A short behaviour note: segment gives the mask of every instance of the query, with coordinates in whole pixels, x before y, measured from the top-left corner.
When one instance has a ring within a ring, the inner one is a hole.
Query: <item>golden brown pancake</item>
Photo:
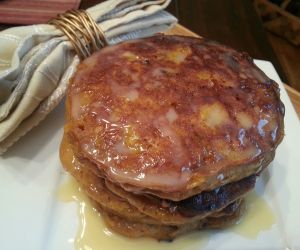
[[[244,201],[242,201],[237,209],[234,213],[230,215],[226,215],[218,218],[208,217],[202,220],[193,222],[191,223],[177,226],[171,225],[156,225],[152,224],[138,223],[134,221],[127,220],[102,209],[99,206],[98,208],[104,220],[111,229],[119,233],[132,238],[139,237],[151,237],[155,238],[159,240],[171,240],[178,236],[191,231],[203,229],[217,229],[227,227],[232,225],[236,223],[241,217],[245,209]]]
[[[157,224],[176,225],[189,224],[196,221],[199,221],[208,216],[215,217],[219,217],[233,214],[239,206],[241,198],[247,192],[253,188],[255,183],[255,177],[250,177],[251,181],[243,185],[245,180],[240,181],[241,184],[235,186],[237,190],[226,190],[232,192],[210,192],[201,194],[204,197],[195,196],[179,202],[175,202],[162,199],[149,195],[134,195],[110,183],[107,184],[105,180],[97,175],[92,170],[92,164],[86,161],[82,161],[77,157],[73,146],[66,135],[63,140],[61,149],[62,161],[66,170],[73,175],[80,185],[97,206],[101,206],[102,210],[107,210],[111,213],[127,219],[127,220],[150,224]],[[222,206],[217,206],[216,198],[208,197],[210,195],[212,196],[217,195],[223,197],[218,199]],[[201,198],[201,203],[194,202]],[[219,190],[227,188],[220,187]],[[234,195],[234,197],[229,196]]]
[[[193,195],[248,176],[267,166],[273,158],[275,150],[283,136],[283,105],[280,100],[278,86],[256,67],[249,56],[205,39],[161,35],[145,39],[123,43],[102,50],[81,63],[68,89],[68,115],[71,126],[70,132],[81,147],[81,154],[97,165],[108,179],[121,185],[127,190],[153,193],[165,198],[180,200]]]
[[[160,240],[171,240],[177,236],[189,231],[205,228],[216,228],[225,227],[233,224],[240,219],[244,211],[244,202],[242,198],[237,199],[222,209],[216,209],[202,216],[192,215],[188,213],[186,217],[174,209],[169,210],[163,205],[159,208],[157,204],[155,208],[147,199],[143,199],[133,205],[130,204],[126,199],[121,196],[116,195],[106,188],[103,178],[96,175],[86,161],[82,162],[78,159],[74,153],[74,148],[65,135],[62,143],[61,150],[61,158],[66,170],[70,172],[90,198],[94,206],[101,214],[108,226],[115,231],[131,237],[142,237],[140,236],[154,237]],[[148,215],[144,212],[147,207],[158,212]],[[161,200],[162,205],[169,201]],[[157,198],[153,197],[152,198],[157,200]]]
[[[201,38],[157,35],[153,37],[127,42],[105,48],[83,61],[79,66],[68,88],[66,104],[67,108],[67,119],[61,151],[61,157],[64,167],[73,175],[103,213],[105,219],[113,229],[131,237],[142,236],[151,236],[159,239],[172,238],[181,233],[201,228],[225,226],[234,222],[242,215],[242,197],[254,187],[256,177],[273,160],[276,148],[283,138],[284,130],[284,106],[280,100],[278,85],[257,68],[249,56],[217,43]]]

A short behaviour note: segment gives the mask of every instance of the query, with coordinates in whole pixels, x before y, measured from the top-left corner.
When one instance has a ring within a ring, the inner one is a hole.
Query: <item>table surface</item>
[[[237,50],[246,52],[253,58],[264,60],[271,61],[283,82],[287,82],[286,75],[268,39],[267,34],[251,0],[228,0],[224,1],[220,0],[173,0],[167,9],[178,18],[179,22],[185,27],[201,36],[218,41],[223,44],[227,45]]]

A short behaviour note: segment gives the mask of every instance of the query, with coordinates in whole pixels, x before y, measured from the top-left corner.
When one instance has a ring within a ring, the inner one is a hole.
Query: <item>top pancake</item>
[[[67,101],[67,112],[68,122],[65,132],[70,134],[79,148],[80,154],[94,163],[110,181],[119,183],[125,189],[136,192],[149,192],[164,198],[179,200],[205,190],[209,190],[232,181],[236,181],[259,171],[273,159],[275,150],[283,136],[283,125],[284,107],[280,100],[278,85],[257,68],[248,54],[236,52],[232,49],[208,40],[188,37],[158,35],[153,37],[123,43],[103,49],[81,63],[69,86]]]

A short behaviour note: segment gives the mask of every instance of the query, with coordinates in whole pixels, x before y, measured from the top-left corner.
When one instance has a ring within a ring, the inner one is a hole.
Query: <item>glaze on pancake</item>
[[[71,142],[70,138],[65,135],[62,143],[60,155],[64,167],[78,182],[83,189],[94,202],[98,206],[102,209],[131,221],[148,224],[180,225],[193,223],[202,220],[206,217],[215,217],[230,216],[238,209],[242,197],[250,190],[254,187],[255,181],[255,177],[252,176],[237,182],[228,184],[210,192],[205,192],[184,200],[177,202],[170,201],[162,199],[149,195],[139,195],[130,193],[105,180],[94,172],[93,164],[81,158]]]
[[[175,36],[158,35],[153,37],[124,43],[106,48],[88,58],[79,65],[78,70],[69,86],[67,99],[68,119],[68,131],[80,149],[80,154],[95,164],[101,173],[110,181],[131,192],[149,193],[172,200],[182,200],[204,191],[212,190],[227,183],[239,180],[258,172],[272,161],[276,148],[283,136],[283,123],[284,107],[280,100],[278,85],[257,68],[249,56],[219,44],[203,39]]]
[[[60,154],[62,162],[65,168],[79,183],[81,187],[91,199],[95,209],[99,210],[102,216],[109,227],[115,231],[130,237],[139,237],[144,236],[153,237],[160,240],[171,240],[180,235],[193,230],[205,228],[219,228],[231,225],[240,219],[244,211],[244,200],[240,197],[236,199],[232,202],[227,199],[227,205],[221,208],[216,206],[216,207],[195,212],[202,205],[197,202],[191,205],[183,206],[179,204],[185,201],[175,202],[160,200],[156,197],[139,197],[136,198],[138,202],[132,202],[127,195],[119,192],[112,192],[105,184],[105,180],[92,170],[93,163],[89,162],[78,156],[76,150],[69,137],[65,133],[60,150]],[[234,192],[237,196],[243,196],[245,192],[249,190],[249,185],[240,184],[242,191]],[[187,215],[182,215],[180,210],[186,210]],[[167,203],[172,203],[172,207],[167,205]],[[194,206],[193,215],[190,212]],[[223,187],[224,191],[229,188]],[[203,194],[207,197],[207,192]],[[240,183],[244,183],[243,179]],[[215,194],[215,191],[210,192]],[[224,199],[219,200],[224,202]]]

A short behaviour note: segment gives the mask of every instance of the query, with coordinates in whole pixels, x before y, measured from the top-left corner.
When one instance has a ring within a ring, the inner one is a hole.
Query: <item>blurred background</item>
[[[284,82],[296,89],[300,91],[300,0],[173,0],[167,10],[179,19],[179,23],[201,36],[218,41],[239,50],[248,52],[253,58],[271,61]],[[104,1],[98,0],[39,0],[0,0],[0,30],[20,24],[45,23],[52,17],[69,9],[80,8],[84,9]]]
[[[247,51],[253,58],[267,60],[272,62],[280,76],[282,81],[299,90],[300,90],[300,0],[174,0],[168,10],[176,16],[181,24],[200,35],[220,42],[241,51]]]

